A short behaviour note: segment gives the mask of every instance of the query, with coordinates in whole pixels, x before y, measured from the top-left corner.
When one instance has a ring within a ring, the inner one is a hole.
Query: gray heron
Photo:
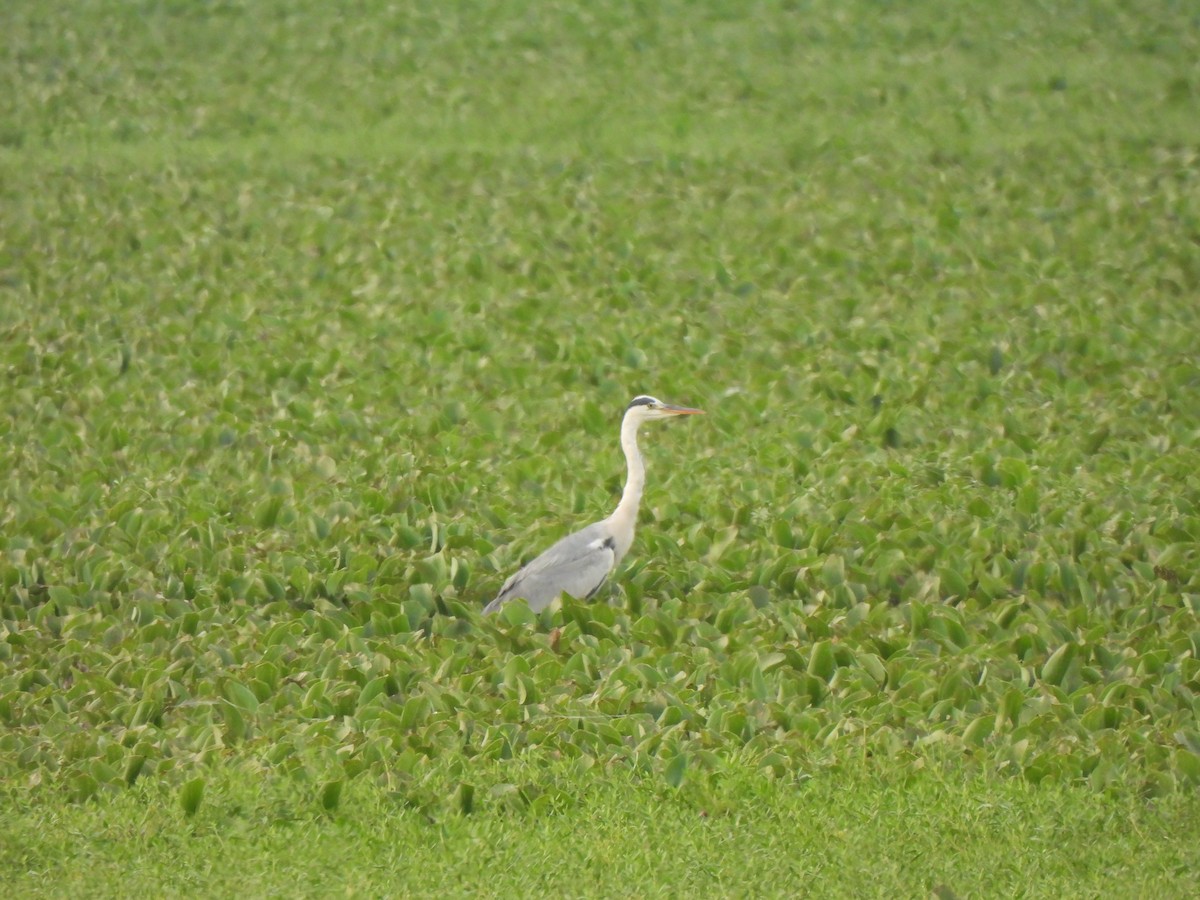
[[[667,404],[653,397],[643,395],[633,398],[626,410],[621,424],[620,440],[627,464],[627,478],[620,501],[611,515],[561,539],[514,574],[505,582],[498,594],[483,610],[485,614],[494,612],[509,600],[524,599],[534,612],[544,609],[563,592],[577,599],[589,599],[594,596],[630,548],[633,541],[637,515],[645,480],[645,467],[637,442],[638,431],[644,422],[687,415],[702,414],[702,410]]]

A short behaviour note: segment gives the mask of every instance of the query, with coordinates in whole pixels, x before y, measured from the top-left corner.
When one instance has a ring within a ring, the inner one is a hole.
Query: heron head
[[[704,414],[702,410],[668,404],[651,396],[639,395],[632,400],[626,410],[626,416],[634,416],[643,421],[668,418],[686,415]]]

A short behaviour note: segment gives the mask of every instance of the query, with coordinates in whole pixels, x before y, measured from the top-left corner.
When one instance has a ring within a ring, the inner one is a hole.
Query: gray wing
[[[616,564],[615,540],[601,521],[560,540],[517,572],[506,581],[496,598],[484,608],[484,614],[494,612],[507,601],[520,598],[525,600],[534,612],[544,609],[557,597],[564,592],[578,599],[588,599],[599,589]]]

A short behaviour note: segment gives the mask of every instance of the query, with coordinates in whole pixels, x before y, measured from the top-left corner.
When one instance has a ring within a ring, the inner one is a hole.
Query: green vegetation
[[[1187,895],[1195,871],[1198,828],[1194,802],[1177,794],[1145,804],[1045,783],[929,777],[893,781],[867,772],[795,782],[730,769],[706,801],[616,768],[603,776],[544,761],[512,764],[505,777],[539,782],[554,801],[538,814],[513,811],[511,789],[476,785],[476,814],[424,813],[358,779],[346,782],[336,814],[323,814],[311,790],[294,782],[215,774],[198,814],[181,827],[178,805],[145,782],[97,802],[43,806],[35,812],[6,808],[3,846],[9,895],[35,892],[49,881],[62,896],[126,897],[135,895],[282,896],[396,895],[484,894],[521,895],[777,896],[798,885],[820,896],[925,896],[940,886],[959,896]],[[455,791],[452,778],[436,778],[428,787]]]
[[[0,100],[0,821],[0,864],[18,893],[254,893],[555,892],[921,894],[1187,893],[1198,874],[1200,837],[1200,304],[1200,17],[1186,4],[764,2],[627,4],[360,3],[352,15],[324,3],[21,3],[5,7]],[[643,433],[650,474],[637,542],[606,603],[478,614],[511,570],[564,532],[608,513],[625,474],[615,434],[625,402],[640,391],[707,409],[705,419]]]

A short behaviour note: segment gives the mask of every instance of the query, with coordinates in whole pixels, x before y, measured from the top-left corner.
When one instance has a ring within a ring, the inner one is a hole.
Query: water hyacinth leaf
[[[1180,749],[1175,752],[1173,760],[1175,770],[1179,773],[1182,778],[1193,785],[1200,785],[1200,755],[1185,749]]]
[[[961,564],[943,568],[940,572],[940,578],[947,594],[954,597],[961,598],[967,597],[971,591],[969,585],[961,570]]]
[[[819,641],[811,647],[807,669],[808,673],[826,681],[830,679],[835,671],[836,665],[833,644],[828,641]]]
[[[1018,689],[1012,689],[1005,693],[999,707],[997,728],[1002,724],[1018,724],[1025,699],[1025,691]]]
[[[88,771],[101,787],[110,786],[115,786],[123,780],[120,772],[105,759],[92,759],[89,764]]]
[[[869,653],[860,653],[856,658],[857,663],[869,674],[876,684],[882,687],[888,682],[887,669],[882,660],[877,654]]]
[[[475,791],[474,786],[466,782],[463,782],[458,785],[455,795],[455,807],[460,814],[465,816],[474,813],[474,803]]]
[[[1180,729],[1174,733],[1173,737],[1181,746],[1200,758],[1200,731],[1193,729]]]
[[[527,603],[519,601],[504,603],[497,615],[509,626],[518,627],[527,627],[537,622],[537,615],[529,607]]]
[[[231,680],[225,685],[225,694],[228,700],[241,711],[249,715],[253,715],[258,711],[259,701],[251,689],[237,681]]]
[[[130,756],[125,768],[123,778],[127,785],[132,785],[141,773],[146,763],[147,755],[143,753],[135,753]]]
[[[755,699],[761,701],[767,700],[769,696],[769,690],[761,667],[756,665],[751,671],[749,689],[749,695]]]
[[[389,689],[390,676],[378,676],[366,684],[360,692],[357,702],[357,707],[360,712],[363,709],[378,697],[387,693]]]
[[[81,803],[90,799],[97,794],[100,788],[100,784],[92,774],[80,772],[70,777],[70,796],[74,802]]]
[[[205,781],[204,777],[196,777],[185,782],[180,789],[179,796],[179,801],[185,816],[190,817],[194,816],[200,808],[204,796]]]
[[[55,606],[58,612],[62,613],[75,604],[76,596],[74,592],[68,587],[60,585],[55,585],[48,588],[47,592],[50,600]]]
[[[285,497],[276,495],[269,497],[260,504],[256,517],[258,527],[267,528],[274,527],[277,523],[285,501]]]
[[[311,4],[280,27],[260,3],[187,23],[219,34],[231,52],[203,57],[213,40],[173,41],[169,78],[132,78],[105,41],[62,37],[121,35],[121,60],[158,60],[163,28],[128,27],[104,4],[24,4],[15,26],[0,164],[5,165],[0,362],[0,770],[17,811],[46,796],[147,794],[203,776],[216,833],[278,819],[272,800],[224,803],[231,780],[263,772],[264,796],[294,780],[319,816],[327,784],[345,783],[341,798],[393,791],[433,820],[459,808],[458,785],[475,785],[475,813],[556,814],[625,772],[664,792],[682,764],[682,801],[719,799],[746,777],[833,783],[861,768],[889,784],[1019,779],[1128,797],[1101,813],[1146,809],[1139,792],[1194,793],[1198,663],[1195,194],[1194,27],[1187,4],[1159,4],[1143,16],[996,12],[940,17],[916,7],[835,22],[828,3],[791,17],[777,4],[723,5],[719,22],[663,7],[648,25],[593,3],[583,21],[552,4],[531,21],[503,5],[444,29],[408,4],[383,4],[345,22]],[[647,471],[633,546],[594,599],[481,613],[519,563],[616,507],[626,476],[618,425],[633,392],[704,407],[709,415],[644,427],[638,438]],[[988,71],[987,60],[1016,36],[1031,60],[1054,60],[1068,75]],[[583,96],[607,114],[587,141],[567,140]],[[281,77],[284,44],[313,48],[311,77]],[[1111,872],[1170,896],[1170,862],[1140,882],[1115,862]],[[797,119],[793,74],[815,98]],[[195,91],[214,59],[230,71]],[[1024,127],[996,140],[1018,106]],[[702,107],[721,128],[694,128]],[[455,110],[439,117],[429,86]]]
[[[397,726],[403,730],[412,730],[426,720],[431,710],[430,700],[423,696],[412,696],[406,700],[403,706]]]
[[[687,755],[683,753],[679,753],[668,762],[664,771],[664,777],[668,785],[673,788],[679,788],[683,783],[688,765],[688,759]]]
[[[1084,443],[1084,452],[1089,455],[1093,455],[1099,452],[1111,435],[1111,430],[1107,424],[1090,432]]]
[[[836,554],[830,554],[826,559],[822,567],[821,579],[828,588],[835,588],[843,584],[845,580],[845,566],[843,558]]]
[[[464,560],[455,560],[453,566],[452,583],[457,590],[462,591],[466,589],[470,583],[471,575],[470,565]]]
[[[1067,643],[1058,648],[1048,659],[1042,669],[1041,676],[1042,680],[1051,685],[1060,685],[1076,655],[1079,647],[1073,643]]]
[[[981,746],[992,733],[995,725],[995,716],[984,715],[973,720],[963,733],[964,742],[973,746]]]
[[[227,702],[222,709],[227,737],[232,742],[242,741],[248,736],[249,728],[243,715],[238,706],[232,702]]]
[[[334,812],[339,806],[345,782],[339,779],[327,782],[322,787],[320,793],[320,802],[323,809],[328,812]]]

